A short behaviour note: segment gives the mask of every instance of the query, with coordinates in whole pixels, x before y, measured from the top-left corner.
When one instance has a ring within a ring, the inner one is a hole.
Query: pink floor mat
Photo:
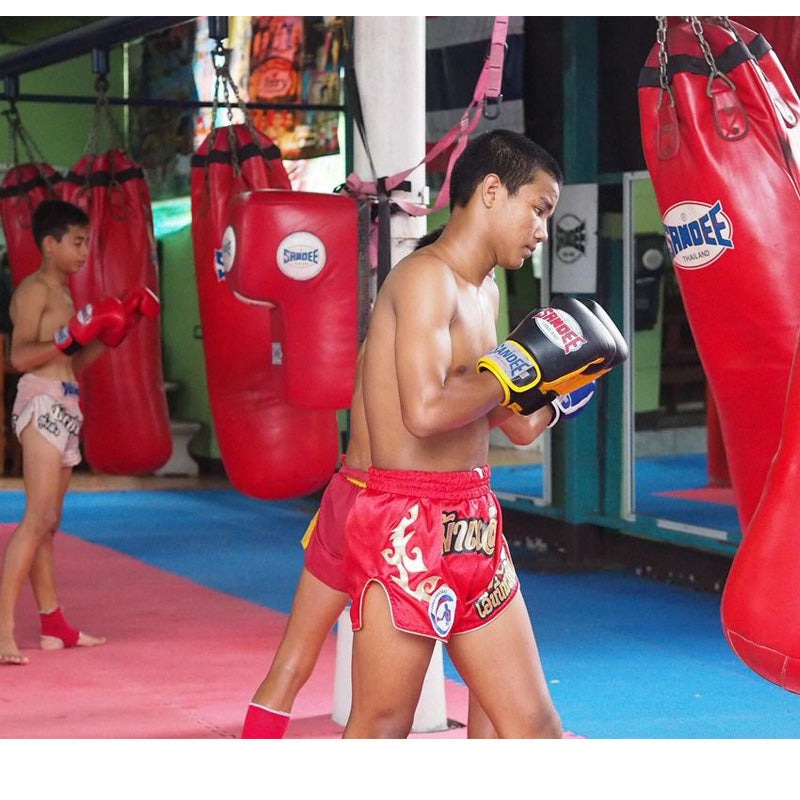
[[[131,738],[192,739],[238,738],[248,701],[264,675],[284,628],[286,616],[255,604],[207,588],[101,546],[59,532],[56,541],[57,573],[61,600],[70,623],[92,634],[108,637],[107,644],[97,647],[44,652],[38,648],[38,614],[28,585],[17,606],[17,642],[30,660],[26,666],[0,666],[0,739],[76,738],[101,739]],[[342,728],[331,720],[335,664],[335,634],[330,635],[312,678],[298,696],[287,738],[340,738]],[[467,688],[446,679],[447,716],[457,725],[443,732],[412,734],[413,738],[465,738]],[[15,525],[0,523],[0,551],[4,549]]]
[[[733,489],[728,487],[702,487],[700,488],[674,491],[656,492],[660,496],[666,496],[679,498],[681,499],[735,506],[735,499]]]

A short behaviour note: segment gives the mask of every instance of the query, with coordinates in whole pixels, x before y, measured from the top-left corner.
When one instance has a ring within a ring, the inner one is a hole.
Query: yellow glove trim
[[[499,382],[503,390],[504,395],[500,405],[507,406],[510,399],[510,392],[505,373],[492,361],[482,357],[477,363],[476,369],[478,372],[485,371],[491,372]]]
[[[587,368],[595,364],[603,363],[604,359],[601,357],[573,372],[560,377],[552,382],[541,384],[539,388],[543,393],[554,392],[559,395],[564,395],[569,393],[590,383],[610,371],[610,368],[591,373],[586,372]]]
[[[512,339],[508,339],[478,360],[476,367],[478,371],[489,370],[497,379],[503,388],[504,397],[500,405],[505,406],[509,405],[512,393],[519,394],[524,393],[536,387],[541,381],[541,373],[539,365],[521,345]],[[510,351],[512,356],[511,360],[518,358],[526,363],[534,371],[531,379],[523,385],[517,385],[509,378],[508,374],[501,364],[509,361],[502,354],[502,350]],[[520,355],[514,355],[516,351]]]

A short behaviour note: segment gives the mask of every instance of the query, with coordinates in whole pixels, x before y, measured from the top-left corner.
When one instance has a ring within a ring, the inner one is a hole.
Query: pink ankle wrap
[[[282,739],[286,732],[290,719],[290,715],[283,712],[277,712],[256,704],[251,703],[248,707],[240,739]]]
[[[64,647],[71,647],[76,646],[80,636],[80,631],[69,626],[65,619],[61,608],[48,613],[40,613],[41,629],[41,635],[60,639],[63,643]]]

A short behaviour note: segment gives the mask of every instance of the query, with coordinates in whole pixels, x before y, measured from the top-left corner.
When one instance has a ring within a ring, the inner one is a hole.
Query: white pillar
[[[425,156],[425,16],[357,16],[354,20],[354,62],[369,152],[376,172],[375,177],[359,133],[356,128],[354,147],[354,172],[365,181],[391,176],[409,169],[422,162]],[[436,643],[412,726],[414,733],[447,730],[447,723],[442,644]],[[333,720],[345,726],[350,711],[352,686],[351,675],[352,631],[349,618],[349,609],[345,609],[338,623]],[[399,213],[391,216],[391,266],[414,249],[415,241],[427,232],[426,218]],[[410,191],[391,193],[394,198],[421,204],[427,200],[425,168],[422,164],[409,175]]]
[[[354,19],[354,60],[369,150],[378,178],[391,176],[411,168],[420,163],[425,157],[425,16],[393,16],[356,17]],[[413,250],[416,240],[427,232],[426,218],[399,213],[391,217],[392,266]],[[423,164],[409,176],[411,192],[393,192],[393,198],[421,204],[427,199],[425,168]],[[363,180],[371,182],[373,175],[361,138],[356,129],[354,147],[354,171]]]

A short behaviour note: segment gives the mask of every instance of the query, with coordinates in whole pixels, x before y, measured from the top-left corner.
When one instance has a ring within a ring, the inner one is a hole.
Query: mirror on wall
[[[694,342],[663,233],[660,212],[648,172],[625,173],[623,189],[623,217],[626,329],[632,346],[626,389],[626,473],[628,480],[623,496],[623,512],[628,519],[653,518],[667,540],[671,533],[702,539],[740,540],[740,530],[713,401]]]

